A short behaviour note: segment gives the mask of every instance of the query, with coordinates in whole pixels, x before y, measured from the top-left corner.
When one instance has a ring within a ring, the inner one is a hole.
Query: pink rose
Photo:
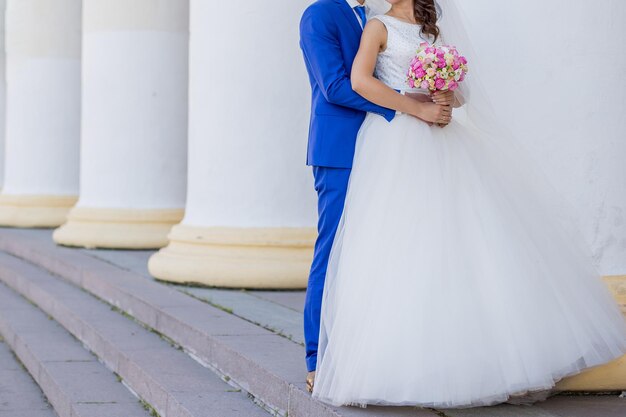
[[[426,73],[423,68],[419,68],[415,73],[416,78],[421,78],[425,76],[426,74]]]
[[[409,79],[408,83],[411,88],[415,88],[415,83],[413,79]]]
[[[448,90],[453,91],[457,89],[458,87],[458,83],[455,81],[453,80],[449,82]]]
[[[439,90],[443,89],[444,88],[446,84],[445,80],[441,78],[437,78],[435,81],[435,88]]]
[[[440,58],[437,63],[438,68],[444,68],[448,65],[447,64],[445,60],[446,59]]]
[[[425,81],[422,81],[421,86],[422,89],[429,89],[430,85],[428,81],[427,80],[423,80]]]

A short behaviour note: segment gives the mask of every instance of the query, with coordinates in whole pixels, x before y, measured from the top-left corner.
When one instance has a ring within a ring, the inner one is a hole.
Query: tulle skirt
[[[506,401],[512,393],[551,389],[559,379],[626,354],[626,324],[613,297],[595,269],[581,237],[539,191],[540,187],[511,152],[502,152],[502,146],[455,121],[444,129],[432,127],[407,115],[398,115],[390,124],[378,115],[369,114],[361,128],[343,216],[333,245],[324,288],[316,379],[312,396],[332,405],[413,405],[446,408],[490,405]]]

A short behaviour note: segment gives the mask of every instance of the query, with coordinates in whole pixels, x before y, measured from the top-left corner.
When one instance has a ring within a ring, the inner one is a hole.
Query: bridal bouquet
[[[465,57],[461,56],[454,46],[434,46],[424,42],[420,44],[416,55],[412,60],[407,74],[408,76],[407,83],[412,88],[420,88],[432,91],[449,90],[453,91],[458,88],[459,83],[463,81],[468,71],[467,61]]]

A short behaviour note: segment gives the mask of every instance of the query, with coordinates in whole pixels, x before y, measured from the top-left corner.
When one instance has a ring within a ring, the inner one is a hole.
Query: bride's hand
[[[450,114],[449,118],[445,121],[437,123],[437,126],[441,128],[444,128],[449,125],[452,119],[453,106],[445,106],[450,108]]]
[[[434,103],[451,107],[451,112],[456,102],[456,97],[454,91],[446,90],[444,91],[440,91],[432,92],[429,97]],[[445,128],[449,124],[451,120],[451,114],[450,119],[446,122],[440,122],[436,125],[441,128]]]

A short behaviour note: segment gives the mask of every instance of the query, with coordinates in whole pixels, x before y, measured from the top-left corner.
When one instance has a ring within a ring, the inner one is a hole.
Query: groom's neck
[[[357,0],[362,6],[365,2],[365,0]]]

